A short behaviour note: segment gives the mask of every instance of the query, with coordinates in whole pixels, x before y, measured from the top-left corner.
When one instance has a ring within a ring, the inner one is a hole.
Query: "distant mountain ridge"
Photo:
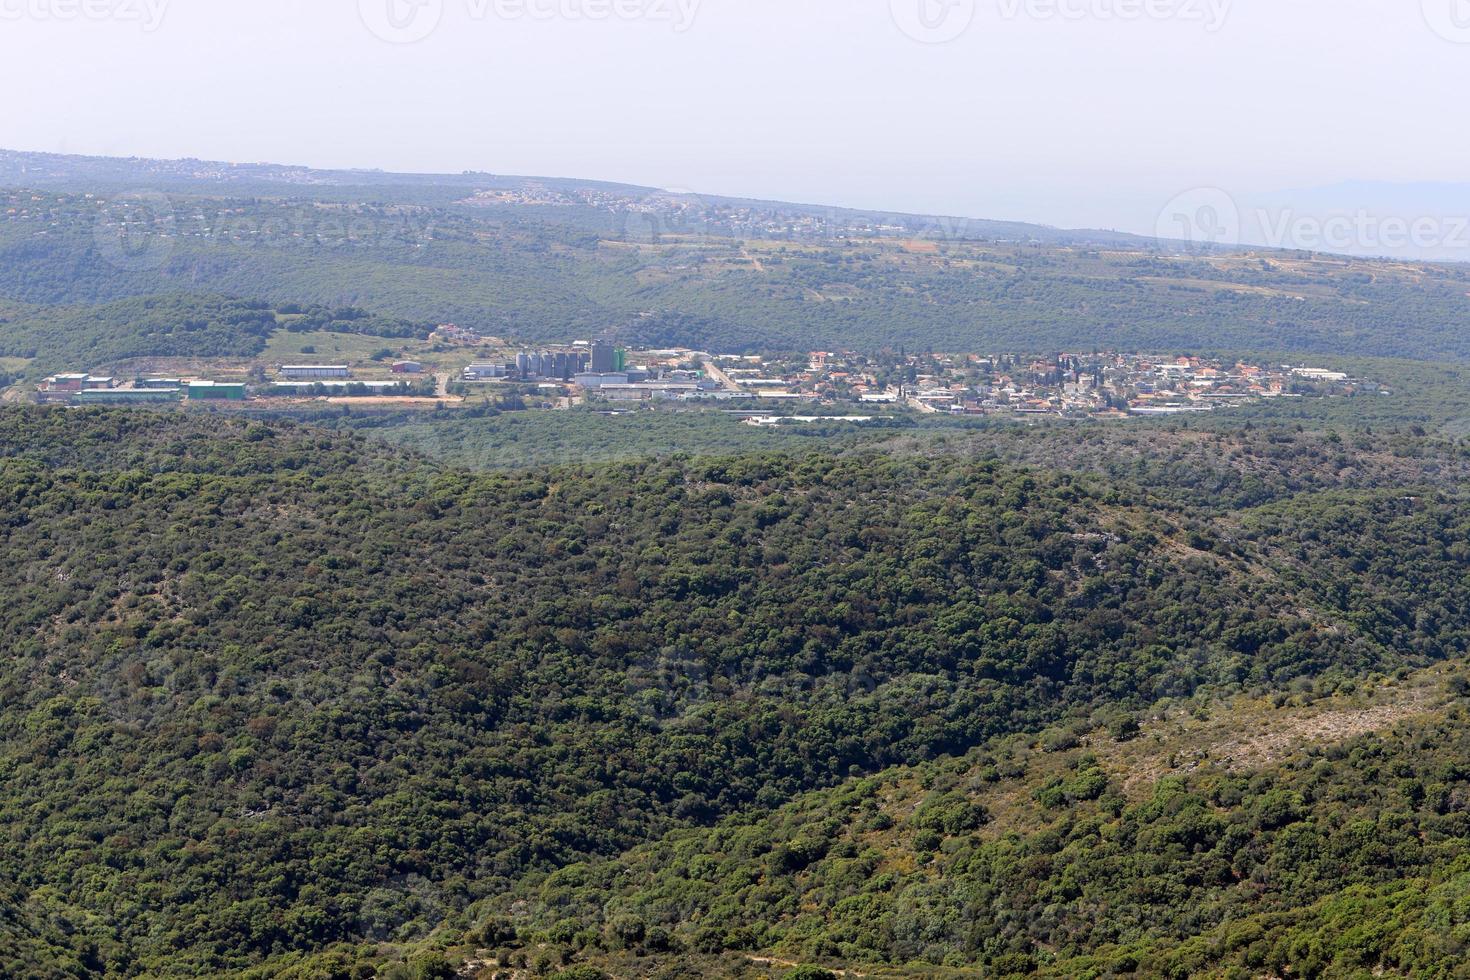
[[[881,211],[668,190],[647,186],[577,178],[507,175],[470,171],[454,174],[395,173],[376,169],[317,169],[304,166],[268,163],[238,163],[190,158],[171,160],[135,157],[122,158],[31,152],[0,149],[0,186],[44,190],[215,192],[279,194],[285,189],[299,193],[346,189],[409,193],[430,191],[457,192],[464,198],[477,192],[543,190],[571,194],[599,193],[652,202],[672,196],[696,200],[708,207],[741,209],[796,216],[819,216],[842,227],[890,226],[898,233],[957,239],[997,239],[1055,244],[1144,244],[1150,238],[1106,230],[1060,228],[1023,222]],[[451,193],[437,204],[456,199]]]

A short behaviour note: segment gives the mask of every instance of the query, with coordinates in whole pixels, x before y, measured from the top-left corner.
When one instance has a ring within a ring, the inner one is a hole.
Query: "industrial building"
[[[523,351],[516,355],[513,367],[514,374],[522,380],[541,379],[568,381],[576,374],[586,371],[588,364],[588,354],[578,351],[569,352]]]
[[[271,387],[283,392],[295,390],[309,392],[318,388],[325,392],[332,392],[356,390],[378,394],[398,392],[407,388],[412,382],[392,380],[365,380],[361,381],[335,380],[320,380],[316,381],[278,381]]]
[[[45,379],[42,386],[42,390],[47,392],[72,393],[88,390],[111,389],[115,384],[115,379],[108,377],[95,377],[85,374],[59,374]]]
[[[248,397],[245,383],[218,383],[210,381],[196,381],[190,383],[187,388],[187,399],[193,401],[244,401]]]
[[[506,364],[483,363],[474,363],[466,367],[463,372],[463,378],[467,381],[483,381],[503,379],[509,376],[510,370]]]
[[[679,400],[700,395],[700,389],[697,384],[686,382],[650,382],[645,383],[611,384],[601,386],[595,389],[596,393],[605,400],[613,402]]]
[[[600,388],[606,385],[625,385],[630,384],[627,373],[599,372],[594,370],[593,372],[577,374],[573,379],[575,384],[588,389]]]
[[[605,341],[599,340],[592,345],[591,354],[591,374],[609,374],[617,371],[617,350],[612,344]]]
[[[180,401],[181,389],[159,389],[86,389],[74,394],[73,399],[76,404],[83,405],[110,404],[129,404],[175,402]]]
[[[351,374],[349,367],[344,365],[285,365],[280,368],[280,375],[283,379],[296,381],[350,378]]]

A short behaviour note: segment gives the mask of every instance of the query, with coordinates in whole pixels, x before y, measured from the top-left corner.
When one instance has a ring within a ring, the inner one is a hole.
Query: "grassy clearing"
[[[367,370],[378,369],[386,372],[390,361],[375,362],[371,360],[373,354],[383,350],[391,350],[394,359],[411,359],[423,363],[426,373],[448,373],[457,376],[466,365],[478,361],[491,361],[504,358],[504,352],[498,349],[447,347],[422,341],[327,332],[310,332],[296,333],[277,331],[271,338],[259,359],[261,363],[271,365],[301,361],[308,363],[340,362]]]
[[[1006,747],[1024,766],[1026,776],[998,783],[977,795],[995,818],[981,833],[986,837],[1035,830],[1045,824],[1045,814],[1034,798],[1037,788],[1068,772],[1083,755],[1096,755],[1107,774],[1121,786],[1130,802],[1148,800],[1159,780],[1213,766],[1243,773],[1278,765],[1309,748],[1394,729],[1399,724],[1441,713],[1453,700],[1446,680],[1467,665],[1452,661],[1396,679],[1361,684],[1353,692],[1315,699],[1310,694],[1276,695],[1269,698],[1239,697],[1209,702],[1182,702],[1161,706],[1144,719],[1138,736],[1122,741],[1085,722],[1053,729],[1038,736],[1005,739]],[[901,781],[890,797],[890,810],[901,824],[925,798],[917,778]],[[1069,743],[1068,731],[1075,735],[1075,746],[1059,752],[1048,746]]]
[[[371,356],[377,351],[388,349],[398,353],[405,346],[401,340],[351,334],[318,332],[293,333],[285,331],[277,331],[272,336],[260,359],[268,363],[294,362],[304,360],[310,362],[340,362],[352,365],[369,364]]]

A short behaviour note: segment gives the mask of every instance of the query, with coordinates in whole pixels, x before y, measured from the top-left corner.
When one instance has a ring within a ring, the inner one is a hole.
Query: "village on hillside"
[[[428,339],[368,355],[342,353],[341,358],[211,365],[206,373],[187,363],[151,363],[147,367],[176,369],[121,376],[119,371],[80,369],[47,377],[34,392],[37,401],[78,405],[183,403],[210,408],[280,408],[321,401],[404,408],[448,408],[511,400],[521,407],[570,408],[583,405],[625,408],[654,403],[791,415],[817,407],[972,416],[1118,418],[1208,412],[1265,400],[1360,394],[1392,394],[1381,385],[1334,368],[1180,355],[1125,353],[991,353],[822,352],[719,355],[687,349],[643,349],[600,339],[540,347],[518,345],[446,323]]]

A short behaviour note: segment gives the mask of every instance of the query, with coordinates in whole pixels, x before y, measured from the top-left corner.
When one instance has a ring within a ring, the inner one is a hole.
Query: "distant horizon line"
[[[125,155],[0,147],[0,153],[14,156],[98,161],[173,164],[197,163],[232,168],[267,168],[316,174],[357,175],[428,180],[436,178],[464,179],[479,176],[500,180],[549,181],[606,186],[658,194],[683,195],[718,202],[734,202],[802,208],[823,208],[858,215],[875,215],[939,221],[974,222],[1075,235],[1101,234],[1162,244],[1198,245],[1185,238],[1126,230],[1118,227],[1077,225],[1032,219],[1001,218],[938,212],[862,206],[778,197],[753,197],[597,177],[502,172],[480,169],[393,169],[380,166],[329,166],[267,160],[228,160],[192,155],[181,156]],[[1463,258],[1419,256],[1334,249],[1291,243],[1256,242],[1242,235],[1235,240],[1214,241],[1206,243],[1227,251],[1286,251],[1364,259],[1402,260],[1454,264],[1470,261],[1470,255]],[[1409,181],[1355,178],[1318,186],[1272,191],[1258,196],[1265,200],[1320,194],[1334,190],[1367,187],[1388,190],[1463,191],[1470,205],[1470,181],[1424,180]],[[179,179],[189,179],[189,175],[177,175]]]

